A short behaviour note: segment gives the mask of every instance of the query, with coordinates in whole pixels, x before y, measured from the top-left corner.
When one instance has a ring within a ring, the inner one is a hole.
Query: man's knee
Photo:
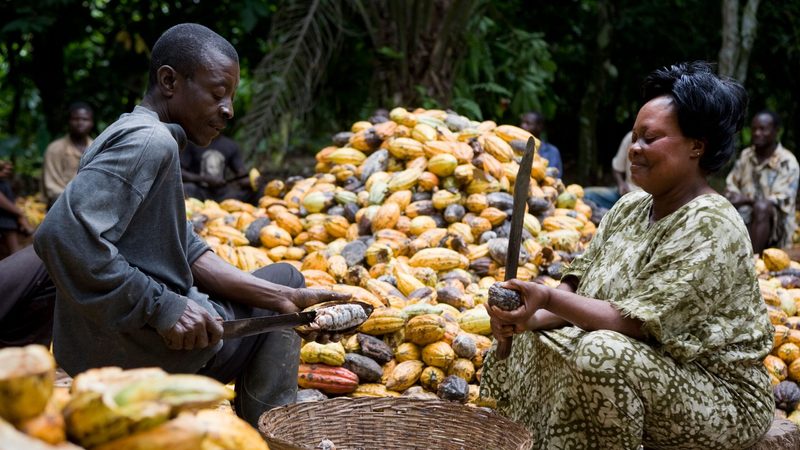
[[[253,275],[263,280],[293,288],[303,288],[306,286],[303,274],[296,268],[293,265],[285,263],[275,263],[259,269],[253,272]]]
[[[761,222],[765,221],[769,221],[773,214],[775,207],[773,203],[766,199],[762,199],[754,202],[753,207],[753,220]]]

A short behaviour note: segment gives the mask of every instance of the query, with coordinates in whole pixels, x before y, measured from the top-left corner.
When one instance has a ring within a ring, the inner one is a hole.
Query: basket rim
[[[360,409],[391,409],[395,408],[404,410],[404,415],[420,415],[424,412],[426,417],[444,408],[455,410],[467,420],[493,420],[502,425],[503,434],[518,436],[522,443],[520,448],[529,448],[532,444],[532,434],[527,428],[492,409],[468,406],[460,403],[436,399],[419,399],[403,397],[338,397],[330,399],[293,403],[274,408],[263,413],[258,419],[258,430],[269,445],[278,445],[296,448],[313,448],[290,441],[277,435],[271,430],[270,423],[277,418],[291,417],[296,410],[312,408],[317,409],[326,409],[332,407],[344,407],[349,408],[358,415]]]

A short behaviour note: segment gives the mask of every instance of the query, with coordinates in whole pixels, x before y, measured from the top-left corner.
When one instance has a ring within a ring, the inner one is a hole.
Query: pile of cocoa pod
[[[229,199],[222,202],[187,200],[187,216],[214,251],[229,263],[250,271],[274,262],[290,263],[302,271],[308,285],[346,293],[376,308],[359,333],[337,344],[303,343],[299,381],[302,398],[320,398],[324,395],[438,397],[478,404],[491,404],[491,399],[480,399],[477,392],[484,355],[491,344],[488,314],[484,308],[489,287],[504,278],[514,182],[518,174],[518,162],[530,134],[514,125],[498,125],[491,121],[477,122],[449,111],[396,108],[388,116],[354,123],[350,130],[333,135],[332,144],[316,153],[316,174],[310,178],[294,177],[266,182],[258,206]],[[579,185],[565,186],[554,169],[537,154],[532,167],[519,264],[517,278],[557,285],[563,265],[582,252],[596,230]]]

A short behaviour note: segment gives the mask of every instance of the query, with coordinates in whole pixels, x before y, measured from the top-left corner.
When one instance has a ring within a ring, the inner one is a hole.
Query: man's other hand
[[[290,297],[293,304],[300,310],[319,303],[330,301],[349,301],[352,295],[317,289],[301,288],[294,290]]]
[[[220,341],[223,333],[223,329],[221,323],[221,318],[215,318],[205,309],[192,300],[190,298],[182,315],[172,327],[160,333],[168,348],[175,350],[188,350],[201,349],[214,345]]]

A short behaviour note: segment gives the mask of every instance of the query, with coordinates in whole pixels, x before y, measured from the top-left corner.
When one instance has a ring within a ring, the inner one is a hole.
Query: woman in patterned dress
[[[630,154],[632,180],[644,190],[625,195],[603,220],[587,251],[565,271],[560,286],[554,289],[541,284],[510,280],[504,286],[520,291],[524,305],[511,313],[489,308],[495,337],[516,336],[510,358],[500,361],[488,356],[482,383],[483,393],[497,398],[499,411],[527,426],[534,435],[535,449],[634,449],[638,447],[680,449],[743,449],[758,440],[771,424],[774,407],[768,376],[761,362],[771,348],[773,331],[757,284],[747,231],[733,206],[707,184],[707,176],[723,167],[734,152],[734,134],[741,129],[747,100],[740,84],[717,77],[707,63],[681,63],[652,72],[643,82],[644,103],[634,124]]]

